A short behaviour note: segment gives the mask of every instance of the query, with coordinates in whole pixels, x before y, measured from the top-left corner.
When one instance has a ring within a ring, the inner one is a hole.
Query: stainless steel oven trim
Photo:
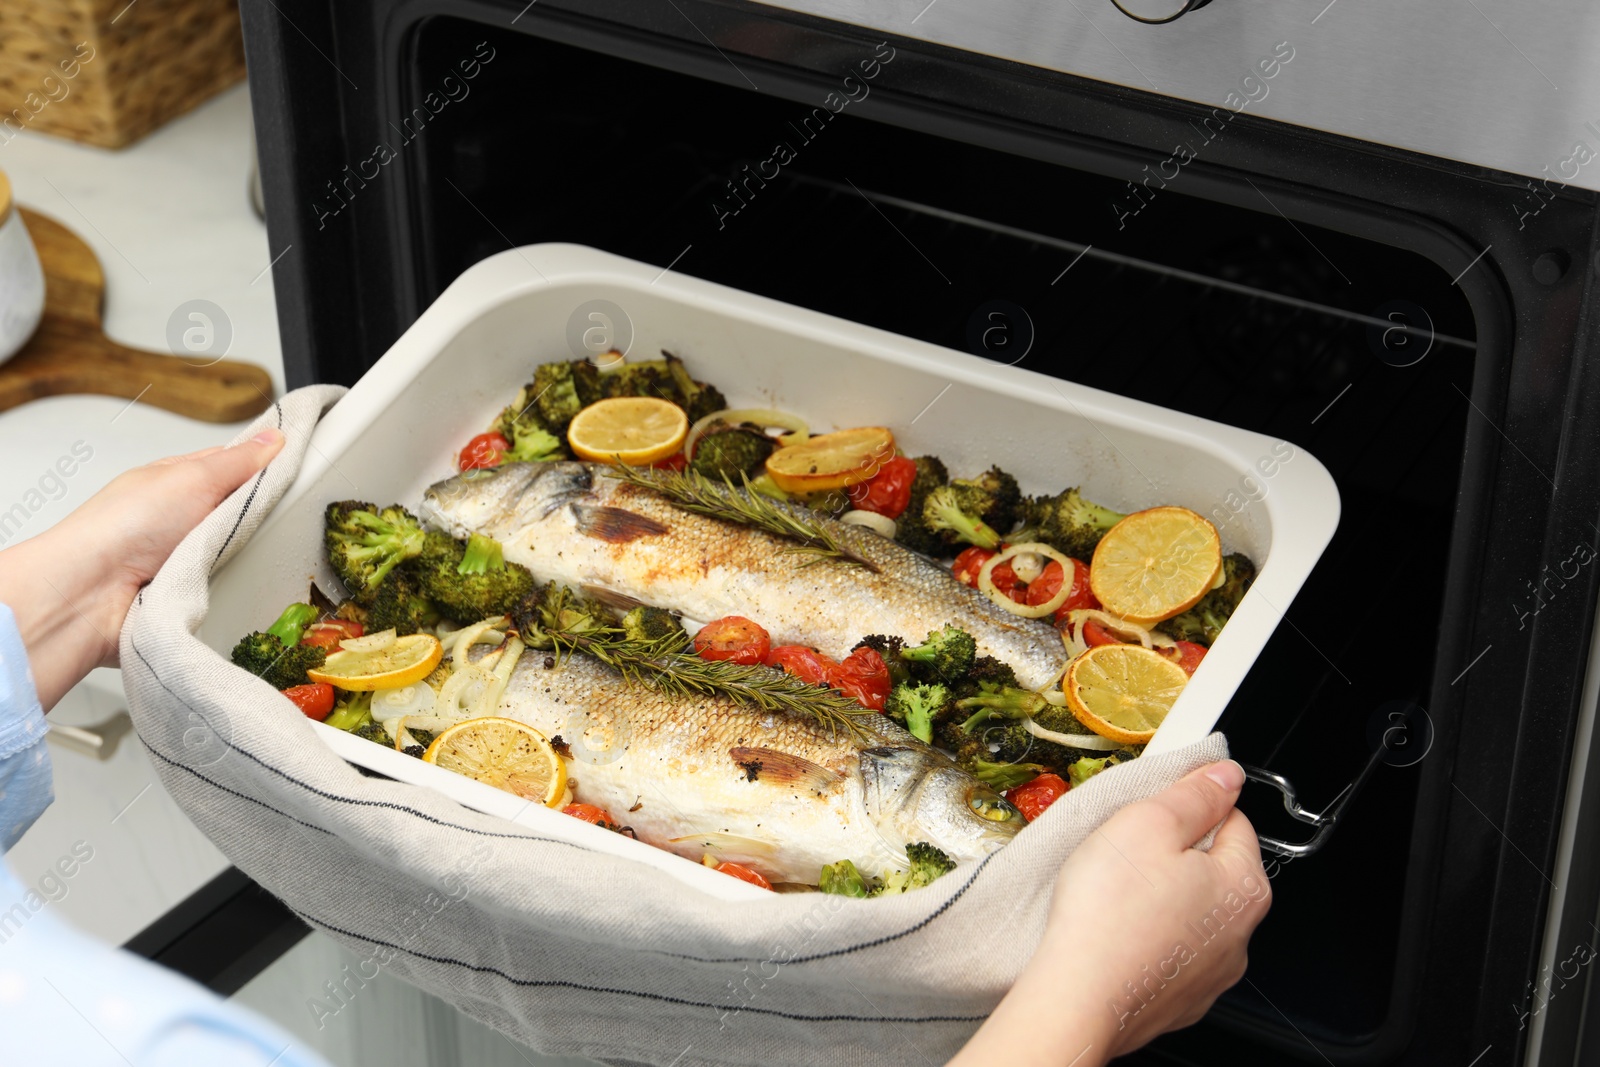
[[[1578,854],[1578,838],[1585,810],[1594,808],[1597,798],[1590,795],[1600,788],[1600,783],[1591,782],[1586,770],[1591,760],[1596,758],[1597,720],[1600,716],[1600,604],[1596,604],[1596,621],[1587,661],[1579,718],[1575,732],[1568,789],[1564,807],[1538,971],[1535,975],[1556,974],[1558,966],[1571,952],[1566,943],[1574,926],[1593,935],[1590,946],[1600,939],[1600,914],[1567,915],[1574,861]],[[1548,1009],[1531,1013],[1524,1063],[1529,1067],[1538,1067],[1544,1060],[1547,1029],[1552,1017]],[[1574,1062],[1574,1049],[1569,1046],[1573,1035],[1591,1045],[1596,1039],[1569,1026],[1560,1042],[1564,1047],[1549,1060],[1550,1064]],[[1570,1020],[1573,1014],[1581,1012],[1586,992],[1575,991],[1562,998],[1561,1013]]]
[[[1230,107],[1230,94],[1249,114],[1535,179],[1529,210],[1548,194],[1541,182],[1600,190],[1600,64],[1592,60],[1600,41],[1600,7],[1585,0],[1550,0],[1534,5],[1510,0],[1469,0],[1470,8],[1444,0],[1358,6],[1325,1],[1224,0],[1163,26],[1135,23],[1104,0],[1019,0],[1001,5],[963,0],[758,0],[770,6],[1215,107]],[[1296,53],[1277,80],[1263,81],[1255,66],[1286,41]]]

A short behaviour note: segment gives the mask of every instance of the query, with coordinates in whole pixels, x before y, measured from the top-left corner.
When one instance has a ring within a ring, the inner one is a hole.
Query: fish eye
[[[1004,822],[1021,817],[1021,812],[998,794],[984,790],[973,792],[969,797],[969,807],[978,816],[989,821]]]

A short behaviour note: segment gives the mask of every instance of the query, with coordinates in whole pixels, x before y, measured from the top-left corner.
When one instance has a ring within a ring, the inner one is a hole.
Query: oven
[[[1261,832],[1288,843],[1271,861],[1276,906],[1253,940],[1249,973],[1200,1023],[1130,1058],[1136,1063],[1565,1064],[1598,1047],[1590,970],[1600,898],[1593,664],[1600,507],[1600,362],[1595,291],[1600,71],[1591,60],[1600,14],[1575,0],[1515,9],[1508,0],[1394,6],[1123,0],[1137,22],[1103,0],[1022,0],[1018,3],[694,0],[281,0],[243,6],[253,101],[288,383],[353,382],[462,269],[509,246],[567,240],[1263,433],[1317,456],[1336,478],[1345,509],[1336,537],[1220,722],[1240,760],[1293,780],[1302,820],[1266,785],[1249,786],[1242,804]],[[1273,491],[1267,457],[1213,513],[1219,523]],[[934,405],[957,433],[987,432]]]

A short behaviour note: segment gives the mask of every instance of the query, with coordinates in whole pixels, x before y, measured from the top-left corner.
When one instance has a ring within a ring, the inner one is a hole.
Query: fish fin
[[[845,779],[842,775],[802,757],[770,748],[735,746],[729,749],[731,758],[743,770],[750,781],[763,781],[783,785],[796,785],[819,792],[826,792]]]
[[[669,844],[685,846],[695,846],[717,857],[734,856],[760,861],[773,859],[778,853],[778,846],[770,841],[719,831],[709,831],[699,834],[690,834],[668,839]]]
[[[645,603],[627,594],[598,585],[585,583],[580,585],[580,590],[583,594],[608,606],[623,611],[629,611]]]
[[[651,518],[623,509],[610,506],[579,504],[574,503],[572,507],[579,533],[614,544],[626,543],[642,537],[668,533],[669,527]]]

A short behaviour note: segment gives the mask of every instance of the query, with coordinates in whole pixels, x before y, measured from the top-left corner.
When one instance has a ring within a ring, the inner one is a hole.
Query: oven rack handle
[[[1241,764],[1248,780],[1268,785],[1280,792],[1285,811],[1295,820],[1315,828],[1315,832],[1305,841],[1293,842],[1265,835],[1257,837],[1262,852],[1285,859],[1301,859],[1315,854],[1327,843],[1348,805],[1362,789],[1388,750],[1380,745],[1372,754],[1359,774],[1350,782],[1321,810],[1313,811],[1301,803],[1298,790],[1292,781],[1283,775],[1264,768]]]

